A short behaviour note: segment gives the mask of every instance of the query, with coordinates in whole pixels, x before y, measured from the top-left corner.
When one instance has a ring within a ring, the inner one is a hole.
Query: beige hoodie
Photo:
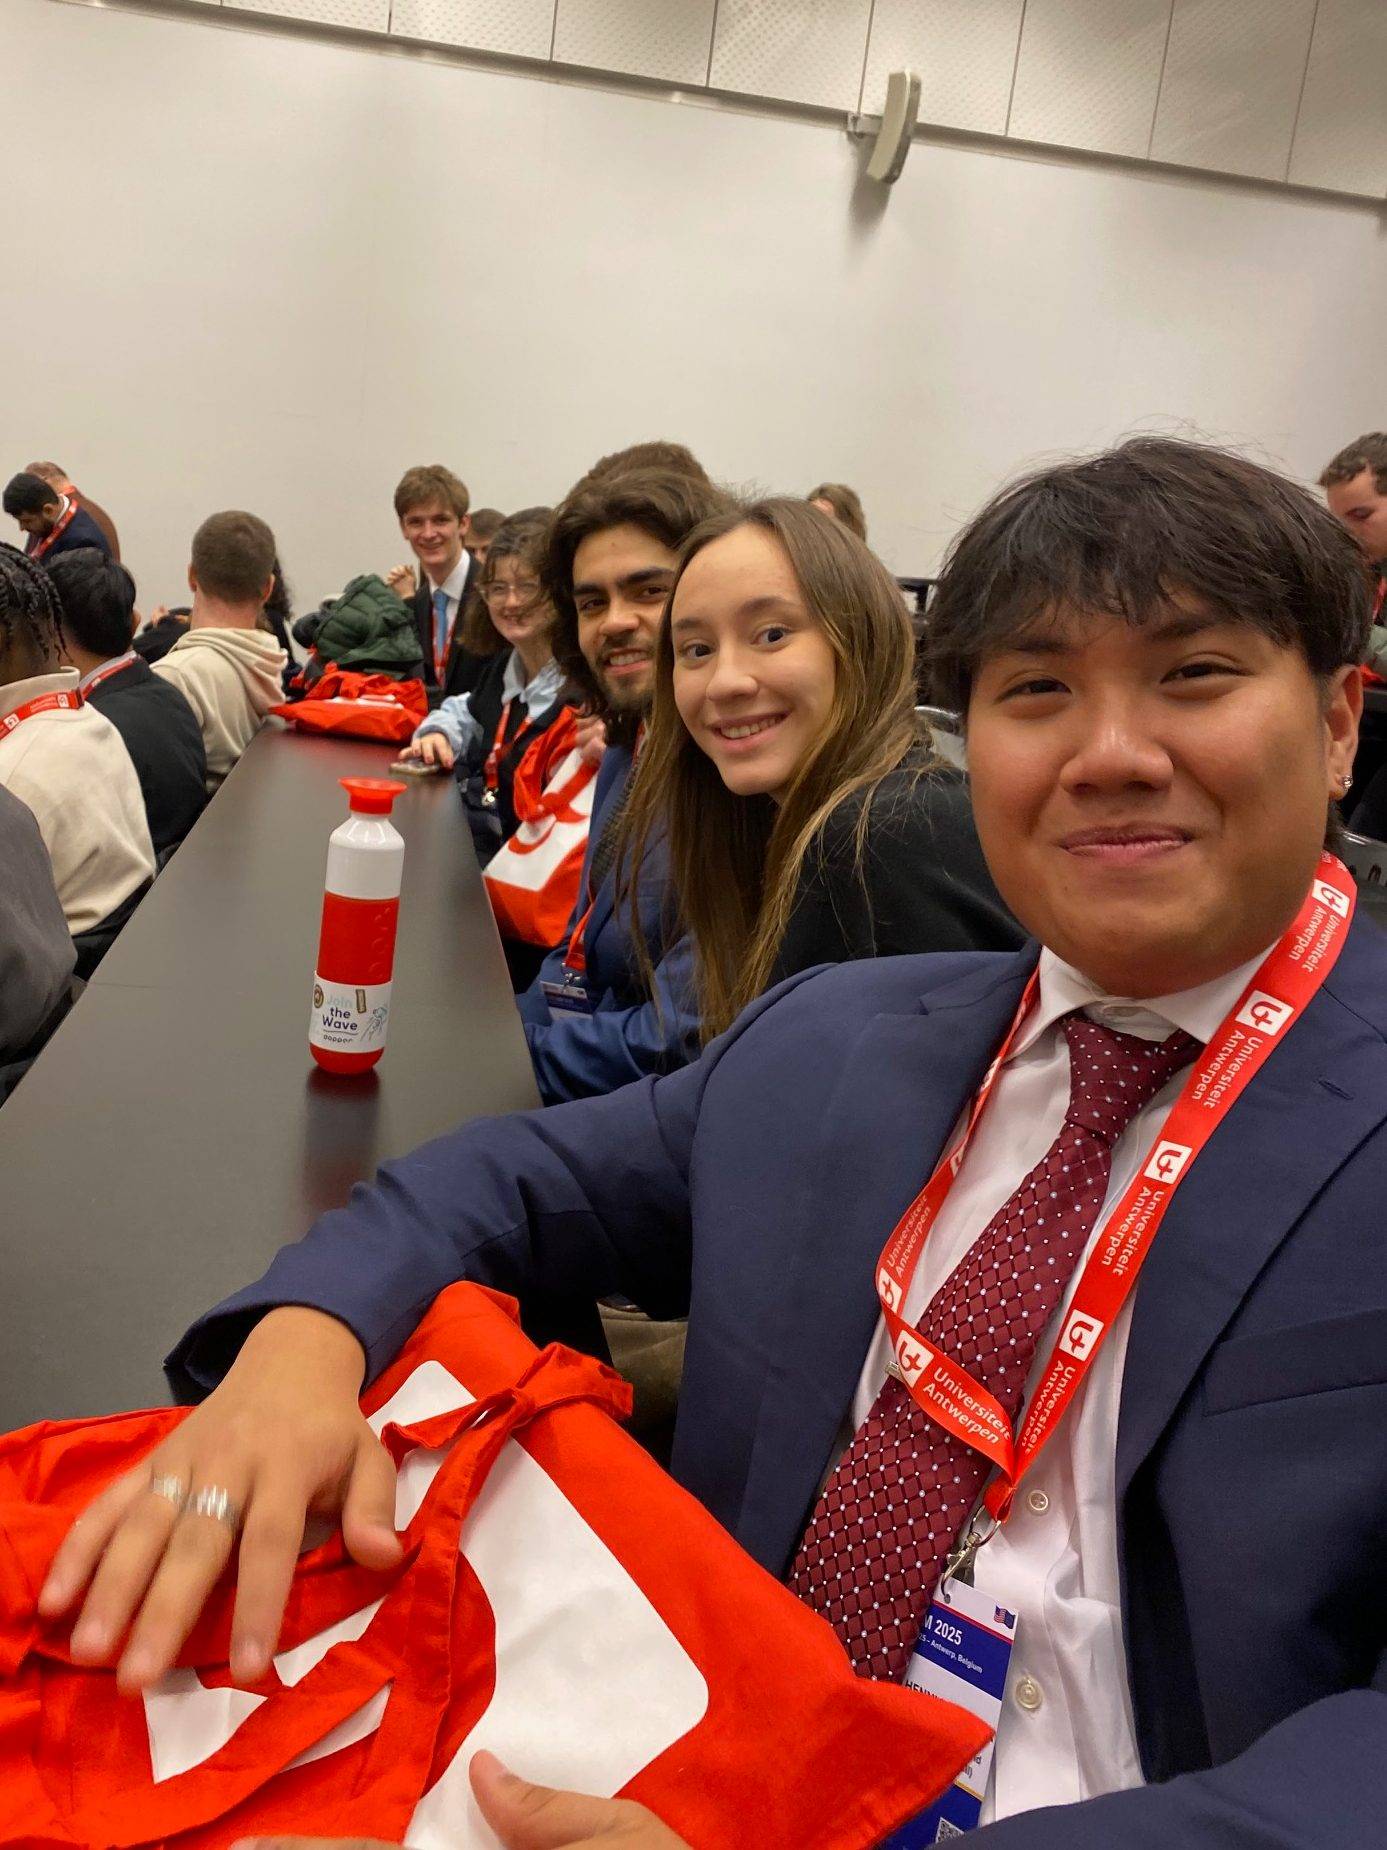
[[[52,708],[36,713],[0,738],[0,781],[32,811],[50,856],[56,888],[71,934],[81,934],[102,923],[156,872],[155,856],[137,774],[119,733],[98,709],[84,704],[75,708]],[[0,718],[46,694],[76,691],[79,676],[69,669],[0,686]],[[10,870],[0,868],[0,878],[10,878]]]
[[[190,629],[152,669],[185,694],[201,726],[207,761],[207,789],[215,792],[259,728],[269,708],[282,700],[281,673],[288,659],[271,635],[259,630],[206,627]]]

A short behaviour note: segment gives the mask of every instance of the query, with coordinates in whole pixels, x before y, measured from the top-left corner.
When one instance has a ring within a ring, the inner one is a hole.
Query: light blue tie
[[[445,590],[438,588],[433,591],[432,598],[434,617],[435,655],[437,663],[443,664],[448,638],[448,598]]]

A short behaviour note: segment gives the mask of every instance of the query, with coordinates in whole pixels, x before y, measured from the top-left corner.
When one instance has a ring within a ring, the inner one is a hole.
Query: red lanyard
[[[1001,1050],[983,1079],[958,1146],[944,1158],[895,1229],[878,1262],[877,1287],[899,1377],[923,1412],[998,1468],[983,1501],[995,1525],[1005,1520],[1017,1487],[1071,1404],[1134,1284],[1174,1193],[1201,1151],[1284,1033],[1303,1013],[1336,962],[1353,916],[1356,894],[1344,864],[1326,851],[1302,908],[1279,944],[1269,953],[1191,1070],[1146,1164],[1115,1206],[1086,1264],[1057,1341],[1029,1403],[1018,1441],[1006,1412],[983,1384],[920,1336],[900,1315],[929,1232],[947,1199],[1005,1060],[1034,1002],[1038,978],[1032,976]],[[972,1546],[986,1537],[969,1532]]]
[[[483,772],[486,788],[494,795],[499,785],[499,767],[501,755],[506,745],[511,742],[508,730],[517,702],[522,700],[523,696],[515,696],[503,706],[491,748],[485,761]]]
[[[36,697],[8,714],[0,717],[0,734],[7,735],[13,732],[26,720],[45,711],[64,710],[78,710],[82,704],[82,696],[76,691],[60,691],[46,693]]]
[[[73,519],[77,510],[77,502],[75,497],[68,497],[68,505],[51,530],[34,545],[29,556],[35,559],[41,559],[51,548]]]
[[[580,976],[586,972],[585,937],[596,902],[596,895],[589,884],[588,903],[572,932],[568,949],[563,960],[565,969]],[[645,742],[646,726],[643,720],[638,727],[633,749],[633,770]]]
[[[140,658],[133,649],[109,661],[90,675],[82,685],[80,692],[84,698],[89,698],[93,690],[112,676],[121,671]]]

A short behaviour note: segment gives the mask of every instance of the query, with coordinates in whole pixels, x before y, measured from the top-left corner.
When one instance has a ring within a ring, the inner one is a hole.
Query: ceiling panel
[[[1315,13],[1315,0],[1176,0],[1151,148],[1152,159],[1270,179],[1285,179]]]
[[[871,0],[719,0],[710,81],[717,88],[850,111],[859,109]]]
[[[1008,132],[1012,137],[1139,158],[1147,156],[1170,18],[1171,0],[1027,0]]]
[[[893,69],[915,69],[922,79],[921,121],[932,125],[999,135],[1005,132],[1025,0],[876,0],[872,19],[862,109],[871,113],[882,112],[888,77]]]
[[[232,0],[240,10],[308,21],[316,23],[385,33],[389,27],[389,0]]]
[[[548,60],[553,40],[555,0],[393,0],[391,30],[396,35],[506,55]]]
[[[553,56],[559,61],[687,85],[703,85],[707,82],[716,0],[559,0]]]
[[[1320,0],[1292,152],[1289,178],[1296,183],[1352,191],[1380,199],[1387,195],[1387,0]]]

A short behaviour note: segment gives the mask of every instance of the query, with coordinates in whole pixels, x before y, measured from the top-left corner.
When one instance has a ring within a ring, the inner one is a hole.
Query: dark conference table
[[[196,1314],[259,1273],[279,1246],[297,1236],[381,1162],[474,1116],[537,1105],[532,1068],[461,804],[452,778],[412,779],[394,809],[406,849],[388,1048],[373,1075],[346,1080],[321,1073],[309,1059],[307,1030],[328,834],[348,814],[339,776],[387,773],[393,750],[372,743],[293,735],[273,723],[255,739],[125,929],[63,1025],[0,1113],[0,1429],[167,1402],[161,1358]]]

